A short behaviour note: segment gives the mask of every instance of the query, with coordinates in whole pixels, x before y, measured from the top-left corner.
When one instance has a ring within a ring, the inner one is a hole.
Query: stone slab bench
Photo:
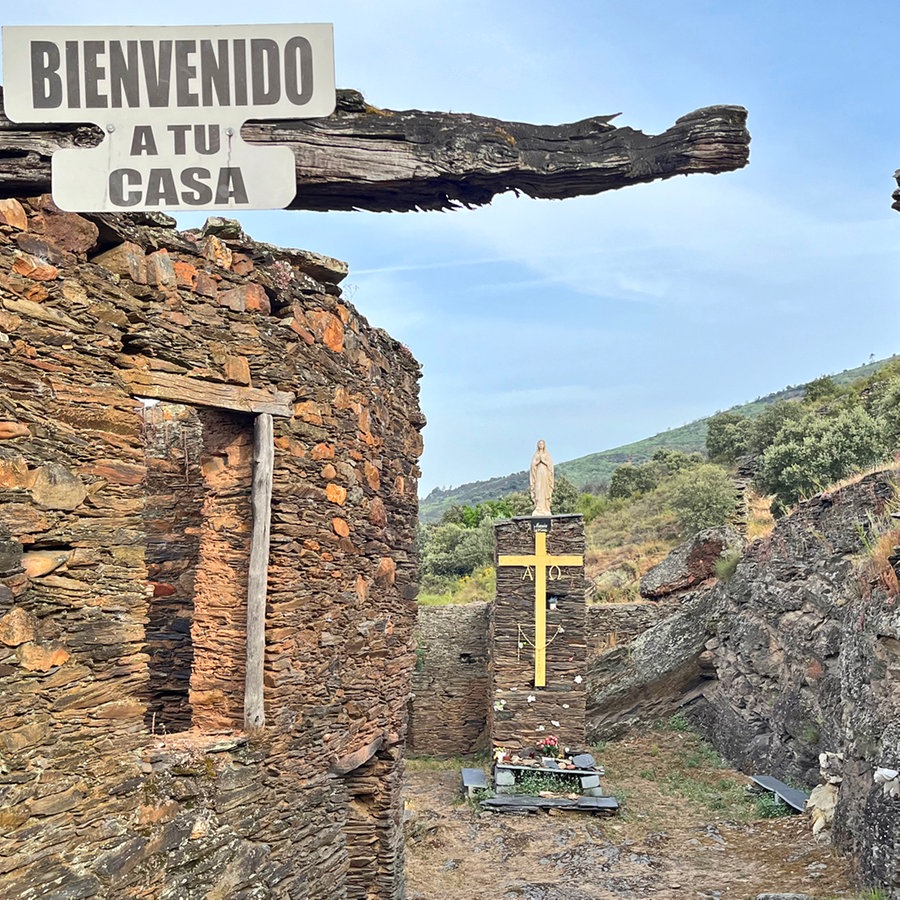
[[[461,773],[463,791],[467,796],[472,797],[477,790],[486,790],[488,786],[487,778],[483,770],[476,768],[462,768]]]
[[[787,805],[800,812],[804,812],[809,795],[803,791],[791,787],[771,776],[765,775],[752,775],[750,780],[759,786],[773,793]]]
[[[577,811],[599,814],[614,814],[619,808],[618,801],[613,797],[579,797],[575,799],[560,797],[544,797],[525,795],[510,795],[506,794],[486,799],[481,802],[482,807],[499,811],[520,812],[536,812],[541,809],[559,809]]]

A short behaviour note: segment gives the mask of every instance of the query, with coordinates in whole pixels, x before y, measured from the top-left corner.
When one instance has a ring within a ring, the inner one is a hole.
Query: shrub
[[[740,550],[732,550],[716,561],[714,568],[716,576],[720,581],[728,581],[734,574],[742,555]]]
[[[651,464],[638,465],[628,462],[618,467],[612,472],[608,496],[612,499],[633,497],[652,490],[659,484],[659,470]]]
[[[713,464],[705,464],[695,469],[683,472],[674,478],[671,489],[671,504],[676,514],[683,534],[690,534],[704,529],[723,525],[733,518],[737,505],[737,491],[727,472],[720,466]]]
[[[750,419],[736,412],[719,412],[708,419],[706,445],[709,457],[712,461],[731,463],[749,451],[753,424]]]

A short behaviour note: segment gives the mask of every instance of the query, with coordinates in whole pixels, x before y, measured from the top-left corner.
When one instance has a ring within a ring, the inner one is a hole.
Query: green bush
[[[680,473],[673,479],[670,491],[670,501],[684,535],[725,524],[734,517],[737,506],[737,491],[727,471],[720,466],[713,464],[705,464],[694,469]]]
[[[752,423],[750,419],[737,412],[719,412],[709,418],[706,442],[707,451],[710,459],[717,462],[731,463],[749,451],[752,432]]]
[[[611,477],[608,496],[612,499],[635,497],[653,490],[658,485],[660,478],[659,469],[651,463],[636,465],[629,462],[617,467],[613,472]]]

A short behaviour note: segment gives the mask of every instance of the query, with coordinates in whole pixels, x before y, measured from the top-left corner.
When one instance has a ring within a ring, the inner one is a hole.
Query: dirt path
[[[485,812],[460,801],[459,761],[410,761],[407,794],[408,821],[407,870],[410,900],[640,900],[644,898],[713,898],[745,900],[765,891],[805,893],[820,900],[855,897],[846,862],[829,848],[813,841],[805,816],[763,819],[745,789],[747,778],[726,768],[693,734],[666,729],[612,743],[595,754],[608,771],[604,786],[624,803],[619,817],[597,818],[570,812],[524,816]]]

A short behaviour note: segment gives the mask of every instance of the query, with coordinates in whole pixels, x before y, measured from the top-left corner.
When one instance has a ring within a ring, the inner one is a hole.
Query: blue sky
[[[746,105],[753,139],[749,168],[720,176],[693,176],[560,203],[503,196],[485,209],[444,214],[253,213],[241,219],[253,237],[339,256],[349,262],[348,292],[363,315],[405,342],[424,366],[421,401],[428,418],[421,489],[453,485],[524,468],[541,436],[558,461],[635,440],[779,388],[900,351],[897,254],[900,249],[900,216],[889,208],[893,172],[900,164],[896,36],[900,31],[900,5],[895,3],[753,2],[532,2],[299,2],[219,0],[214,9],[218,22],[335,22],[337,84],[362,90],[375,106],[465,111],[520,121],[559,123],[621,110],[618,123],[656,133],[697,107],[721,103]],[[190,24],[207,22],[213,8],[161,0],[145,5],[33,1],[2,12],[2,24]]]

